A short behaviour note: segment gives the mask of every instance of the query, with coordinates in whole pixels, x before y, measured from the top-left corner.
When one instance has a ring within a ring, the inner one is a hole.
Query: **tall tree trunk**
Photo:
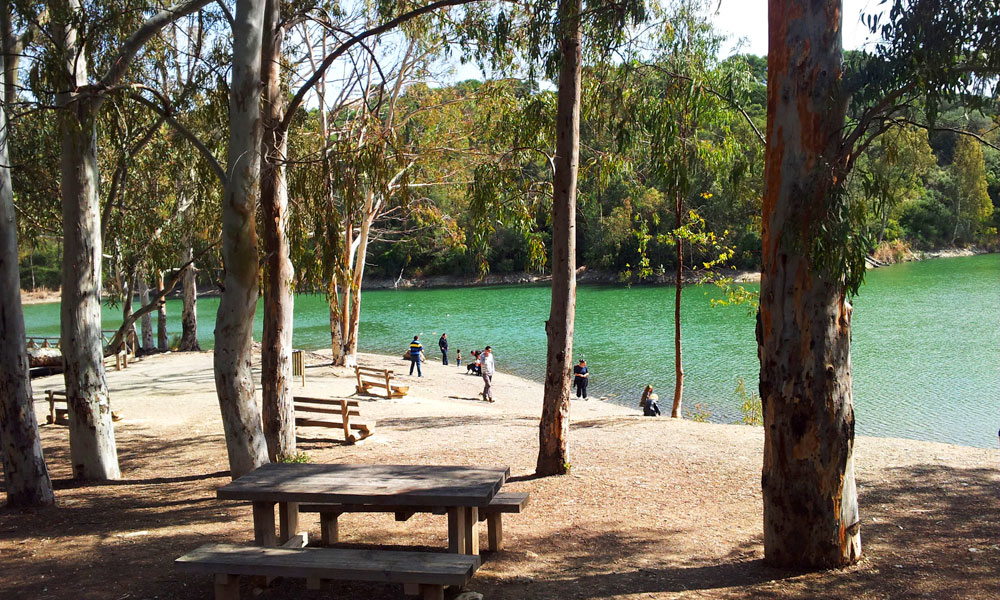
[[[127,274],[123,283],[123,300],[122,304],[123,318],[123,323],[128,323],[133,314],[133,296],[135,289],[135,278],[132,274]],[[125,351],[128,352],[130,343],[134,343],[136,337],[134,323],[128,328],[132,332],[124,336]]]
[[[675,358],[675,386],[671,417],[680,419],[682,403],[684,376],[682,356],[681,317],[681,311],[683,280],[683,240],[680,235],[676,235],[675,240],[677,245],[676,250],[677,265],[676,270],[674,318],[675,322],[674,333]],[[676,230],[679,231],[682,225],[683,195],[677,192],[675,196]]]
[[[198,342],[197,321],[197,293],[196,268],[193,263],[185,272],[182,278],[183,301],[182,312],[182,334],[178,351],[202,351]],[[194,259],[193,248],[188,244],[183,253],[182,264],[186,264]]]
[[[77,91],[88,84],[86,55],[79,47],[78,33],[71,18],[68,23],[60,24],[57,40],[62,55],[60,92],[56,94],[62,142],[61,153],[61,190],[64,240],[61,305],[61,345],[65,366],[64,375],[69,409],[70,455],[74,478],[95,480],[118,479],[120,475],[103,360],[100,299],[102,274],[102,243],[100,227],[96,125],[99,100]],[[80,13],[79,0],[66,0],[55,13],[67,18]]]
[[[252,333],[259,288],[258,273],[258,242],[254,223],[259,181],[261,137],[260,100],[262,33],[265,0],[237,0],[233,33],[234,46],[230,106],[230,138],[222,212],[222,253],[226,271],[216,322],[214,355],[215,379],[227,444],[231,476],[236,478],[268,462],[267,448],[262,429],[261,415],[256,402],[252,369]]]
[[[536,471],[540,476],[567,473],[569,466],[568,441],[570,401],[570,384],[576,291],[575,266],[575,223],[580,124],[581,72],[581,53],[580,0],[560,0],[559,9],[561,64],[559,73],[556,130],[556,153],[554,169],[552,244],[552,292],[549,318],[545,325],[547,337],[547,359]]]
[[[20,294],[17,229],[8,152],[8,127],[6,116],[12,82],[4,66],[11,47],[12,35],[10,8],[6,1],[0,4],[0,43],[3,49],[0,55],[0,72],[4,73],[4,103],[0,107],[0,341],[0,410],[0,458],[3,464],[7,505],[13,507],[43,506],[54,504],[54,496],[41,445],[29,374],[23,315]]]
[[[329,293],[328,291],[331,340],[332,363],[337,366],[345,366],[345,346],[344,342],[345,338],[342,318],[340,286],[336,281],[336,274],[334,274],[334,278],[330,285]]]
[[[141,347],[144,354],[153,352],[154,348],[152,321],[151,315],[147,313],[141,317],[141,328],[142,338]],[[146,278],[146,273],[142,272],[139,276],[138,287],[140,302],[143,307],[147,307],[150,301],[148,284]]]
[[[169,350],[169,344],[167,328],[167,315],[165,298],[163,298],[164,286],[163,271],[157,271],[157,294],[161,299],[158,304],[157,309],[157,348],[159,352],[165,352]]]
[[[377,212],[373,190],[367,189],[365,197],[365,202],[362,221],[351,271],[350,293],[345,295],[345,303],[349,302],[348,320],[346,325],[347,337],[345,341],[344,362],[348,367],[357,364],[357,357],[359,333],[361,296],[363,278],[371,229]]]
[[[293,320],[293,270],[287,233],[288,205],[284,163],[287,149],[287,135],[280,127],[284,114],[285,97],[282,89],[280,65],[284,30],[281,24],[280,0],[266,0],[261,67],[264,86],[264,100],[262,108],[263,134],[261,162],[261,199],[263,215],[263,234],[265,255],[264,318],[261,356],[262,370],[262,402],[264,429],[270,460],[276,460],[280,456],[293,456],[296,451],[294,415],[290,385]]]
[[[762,231],[762,276],[757,331],[765,437],[762,475],[765,562],[776,566],[827,568],[851,564],[860,558],[860,526],[853,462],[854,421],[850,354],[851,310],[841,277],[826,275],[810,260],[811,234],[830,211],[844,179],[841,140],[847,106],[841,90],[841,2],[834,0],[820,3],[803,0],[769,0],[768,115]]]

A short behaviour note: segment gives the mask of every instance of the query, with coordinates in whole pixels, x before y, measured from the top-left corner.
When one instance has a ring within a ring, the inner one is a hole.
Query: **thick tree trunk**
[[[565,474],[569,468],[568,440],[570,401],[570,385],[576,290],[575,267],[575,220],[580,126],[581,56],[580,0],[560,0],[558,9],[561,32],[560,44],[562,60],[559,73],[556,131],[556,153],[554,169],[552,244],[552,293],[549,319],[545,323],[547,338],[547,360],[536,472],[540,475]]]
[[[141,347],[144,354],[154,352],[153,330],[151,314],[148,312],[141,317]],[[140,301],[142,307],[148,306],[150,301],[148,284],[146,280],[146,275],[144,272],[139,275],[138,289]]]
[[[267,448],[262,429],[260,412],[255,398],[251,350],[254,315],[258,297],[258,245],[254,219],[258,190],[261,139],[260,98],[262,31],[265,0],[237,0],[233,31],[234,43],[232,79],[230,97],[230,140],[222,212],[222,251],[226,272],[216,321],[214,359],[216,385],[222,416],[232,477],[236,478],[268,462]]]
[[[264,316],[261,357],[262,369],[262,408],[265,434],[270,460],[276,460],[280,456],[294,456],[296,451],[294,415],[290,385],[293,323],[293,270],[287,233],[288,205],[284,163],[287,149],[287,135],[279,128],[284,115],[284,95],[281,84],[280,60],[284,30],[280,23],[280,0],[267,0],[264,19],[263,48],[261,66],[264,85],[264,100],[262,108],[263,133],[261,165],[261,195],[265,255]]]
[[[681,418],[684,376],[682,356],[681,304],[682,300],[683,276],[683,241],[678,234],[675,239],[677,245],[676,252],[677,265],[676,270],[674,318],[675,322],[674,333],[675,357],[675,386],[671,418]],[[682,225],[683,196],[678,192],[675,197],[675,210],[676,216],[675,227],[679,231]]]
[[[98,99],[80,94],[77,90],[88,83],[85,53],[80,51],[75,25],[63,24],[58,40],[62,55],[61,92],[56,95],[62,140],[61,155],[61,190],[64,243],[61,306],[61,347],[65,364],[64,375],[69,408],[70,454],[74,478],[104,480],[120,478],[108,391],[106,384],[101,337],[101,314],[102,244],[100,224],[96,127]],[[79,14],[79,0],[67,0],[58,12],[66,15]]]
[[[54,504],[54,496],[41,445],[29,374],[20,288],[16,215],[14,207],[11,174],[9,168],[6,110],[10,95],[5,93],[5,102],[0,107],[0,341],[0,445],[0,458],[3,464],[7,505],[13,507],[44,506]],[[0,12],[3,54],[10,48],[11,36],[9,5],[5,2],[0,5]],[[0,54],[0,72],[6,73],[4,56]],[[6,93],[11,87],[11,80],[5,77],[4,88]]]
[[[192,263],[182,277],[183,302],[182,309],[182,334],[178,351],[202,351],[198,341],[197,326],[197,284],[196,277],[197,269]],[[186,264],[194,260],[193,248],[189,246],[183,251],[182,264]]]
[[[841,137],[847,107],[841,91],[841,5],[840,1],[771,0],[769,4],[768,117],[762,231],[762,273],[758,329],[760,386],[764,415],[765,440],[762,476],[765,561],[772,565],[823,569],[851,564],[860,558],[860,527],[853,463],[854,422],[850,358],[851,310],[841,278],[824,275],[809,258],[812,239],[806,239],[831,209],[838,186],[843,185]]]
[[[164,285],[163,272],[158,270],[157,277],[157,296],[161,298],[157,306],[157,348],[159,352],[165,352],[169,350],[169,344],[167,326],[167,319],[166,302],[164,297]]]

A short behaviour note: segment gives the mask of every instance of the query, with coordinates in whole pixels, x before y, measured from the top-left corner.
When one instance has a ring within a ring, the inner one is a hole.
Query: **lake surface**
[[[852,353],[857,434],[900,437],[983,447],[994,447],[1000,419],[1000,254],[900,264],[871,271],[855,302]],[[362,300],[360,351],[402,355],[414,334],[420,334],[430,360],[440,360],[435,343],[442,332],[448,333],[452,353],[493,345],[498,369],[541,381],[545,362],[544,322],[548,315],[549,288],[522,286],[415,290],[365,291]],[[579,287],[574,357],[587,359],[591,372],[590,396],[635,406],[643,385],[652,383],[669,410],[673,387],[673,287]],[[733,390],[742,376],[749,390],[756,390],[758,371],[753,317],[745,307],[711,307],[710,299],[721,295],[714,286],[691,286],[684,289],[682,318],[686,409],[702,404],[711,413],[709,421],[736,422],[740,404]],[[328,306],[323,295],[296,296],[294,346],[307,349],[324,348],[329,344]],[[29,334],[59,336],[58,304],[25,305],[26,328]],[[211,348],[217,298],[199,299],[199,337],[203,348]],[[170,334],[180,333],[180,300],[167,302]],[[104,307],[105,330],[121,324],[119,308]],[[498,400],[503,401],[503,376],[496,381]],[[262,319],[259,307],[255,337],[259,339]]]

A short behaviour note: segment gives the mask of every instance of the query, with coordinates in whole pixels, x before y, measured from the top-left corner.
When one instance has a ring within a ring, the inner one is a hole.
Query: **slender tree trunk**
[[[547,337],[547,360],[536,472],[540,475],[565,474],[569,468],[568,440],[570,401],[570,384],[576,293],[575,220],[580,127],[581,53],[580,0],[560,0],[559,7],[561,63],[559,76],[556,124],[556,152],[554,173],[552,233],[552,293],[549,318],[545,326]]]
[[[17,229],[8,152],[8,125],[6,119],[6,109],[9,103],[11,80],[4,76],[5,101],[0,107],[0,341],[0,455],[3,465],[7,505],[13,507],[44,506],[54,504],[54,496],[41,445],[29,374],[23,315],[20,296],[20,277],[18,259]],[[0,56],[0,72],[7,73],[4,67],[11,44],[12,34],[9,5],[4,1],[0,5],[0,29],[3,52]]]
[[[675,386],[671,417],[680,419],[682,403],[684,376],[682,356],[681,305],[682,300],[683,278],[683,239],[677,234],[676,239],[676,251],[677,265],[676,270],[674,318],[675,322],[674,333],[675,359]],[[675,211],[676,215],[675,228],[679,231],[682,225],[683,195],[676,192],[675,199]]]
[[[354,258],[349,298],[350,307],[346,329],[348,333],[345,343],[345,354],[344,361],[346,365],[351,366],[357,363],[357,354],[359,334],[361,296],[363,279],[371,228],[377,212],[375,205],[374,192],[370,189],[366,191],[364,210],[361,227],[359,234],[357,250]]]
[[[182,312],[182,334],[178,351],[202,351],[198,342],[197,321],[197,282],[196,277],[197,269],[193,263],[185,272],[182,278],[183,301]],[[193,249],[189,244],[183,253],[182,265],[192,261],[194,257]]]
[[[841,138],[847,105],[841,90],[841,1],[819,3],[803,0],[769,0],[768,115],[762,231],[762,276],[757,331],[765,438],[762,476],[765,562],[786,567],[828,568],[851,564],[860,558],[860,525],[853,464],[854,421],[850,351],[851,309],[841,277],[825,276],[810,259],[811,239],[806,239],[830,210],[844,178]]]
[[[63,22],[57,35],[62,57],[61,90],[56,96],[62,140],[61,157],[61,189],[64,242],[61,305],[61,345],[65,366],[64,375],[69,409],[70,455],[74,478],[103,480],[120,478],[108,391],[105,378],[101,337],[101,314],[102,244],[100,225],[96,124],[99,100],[77,91],[88,83],[85,53],[80,50],[76,26]],[[79,0],[66,0],[57,12],[65,16],[80,14]]]
[[[287,150],[287,135],[279,127],[284,115],[285,96],[282,89],[280,65],[284,30],[281,24],[280,0],[266,0],[261,66],[264,85],[264,100],[262,108],[263,133],[261,164],[261,195],[264,247],[266,257],[264,295],[264,318],[261,356],[262,368],[262,402],[264,429],[270,460],[276,460],[280,456],[293,456],[296,452],[294,415],[290,385],[294,298],[292,293],[293,271],[287,234],[288,204],[284,162]]]
[[[342,319],[340,287],[334,279],[330,286],[330,290],[328,294],[330,311],[330,322],[332,363],[337,366],[345,366],[345,347],[344,342],[345,338]],[[335,279],[336,274],[332,275]]]
[[[258,244],[254,218],[258,194],[261,139],[260,100],[262,30],[265,0],[237,0],[233,33],[234,45],[230,105],[230,137],[227,170],[229,177],[225,185],[222,212],[222,251],[226,272],[216,321],[214,359],[216,385],[226,438],[231,474],[234,479],[268,462],[267,448],[262,428],[261,417],[255,398],[251,352],[253,324],[259,289],[258,272]]]
[[[141,317],[141,323],[142,341],[141,346],[144,354],[153,352],[154,348],[152,320],[151,316],[148,312]],[[138,287],[140,302],[143,307],[147,307],[150,301],[148,284],[146,280],[146,275],[143,271],[139,276]]]
[[[123,314],[123,323],[128,323],[133,314],[133,296],[135,288],[135,277],[126,273],[126,279],[123,286],[123,300],[122,304]],[[127,334],[124,337],[125,351],[129,350],[130,337],[136,337],[134,323],[126,329],[130,329],[132,333],[131,336]]]
[[[158,304],[157,309],[157,348],[159,352],[165,352],[169,350],[169,344],[167,328],[167,315],[165,298],[163,298],[164,286],[163,272],[158,270],[157,277],[157,294],[161,299]]]

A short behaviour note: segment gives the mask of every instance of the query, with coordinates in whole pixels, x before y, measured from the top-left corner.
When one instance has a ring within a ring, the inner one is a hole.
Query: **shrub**
[[[761,399],[757,393],[747,391],[743,377],[738,377],[735,393],[741,404],[741,417],[738,424],[762,426],[763,424]]]
[[[704,423],[708,421],[711,415],[710,409],[704,404],[700,403],[696,403],[691,411],[685,411],[685,417],[692,421]]]

